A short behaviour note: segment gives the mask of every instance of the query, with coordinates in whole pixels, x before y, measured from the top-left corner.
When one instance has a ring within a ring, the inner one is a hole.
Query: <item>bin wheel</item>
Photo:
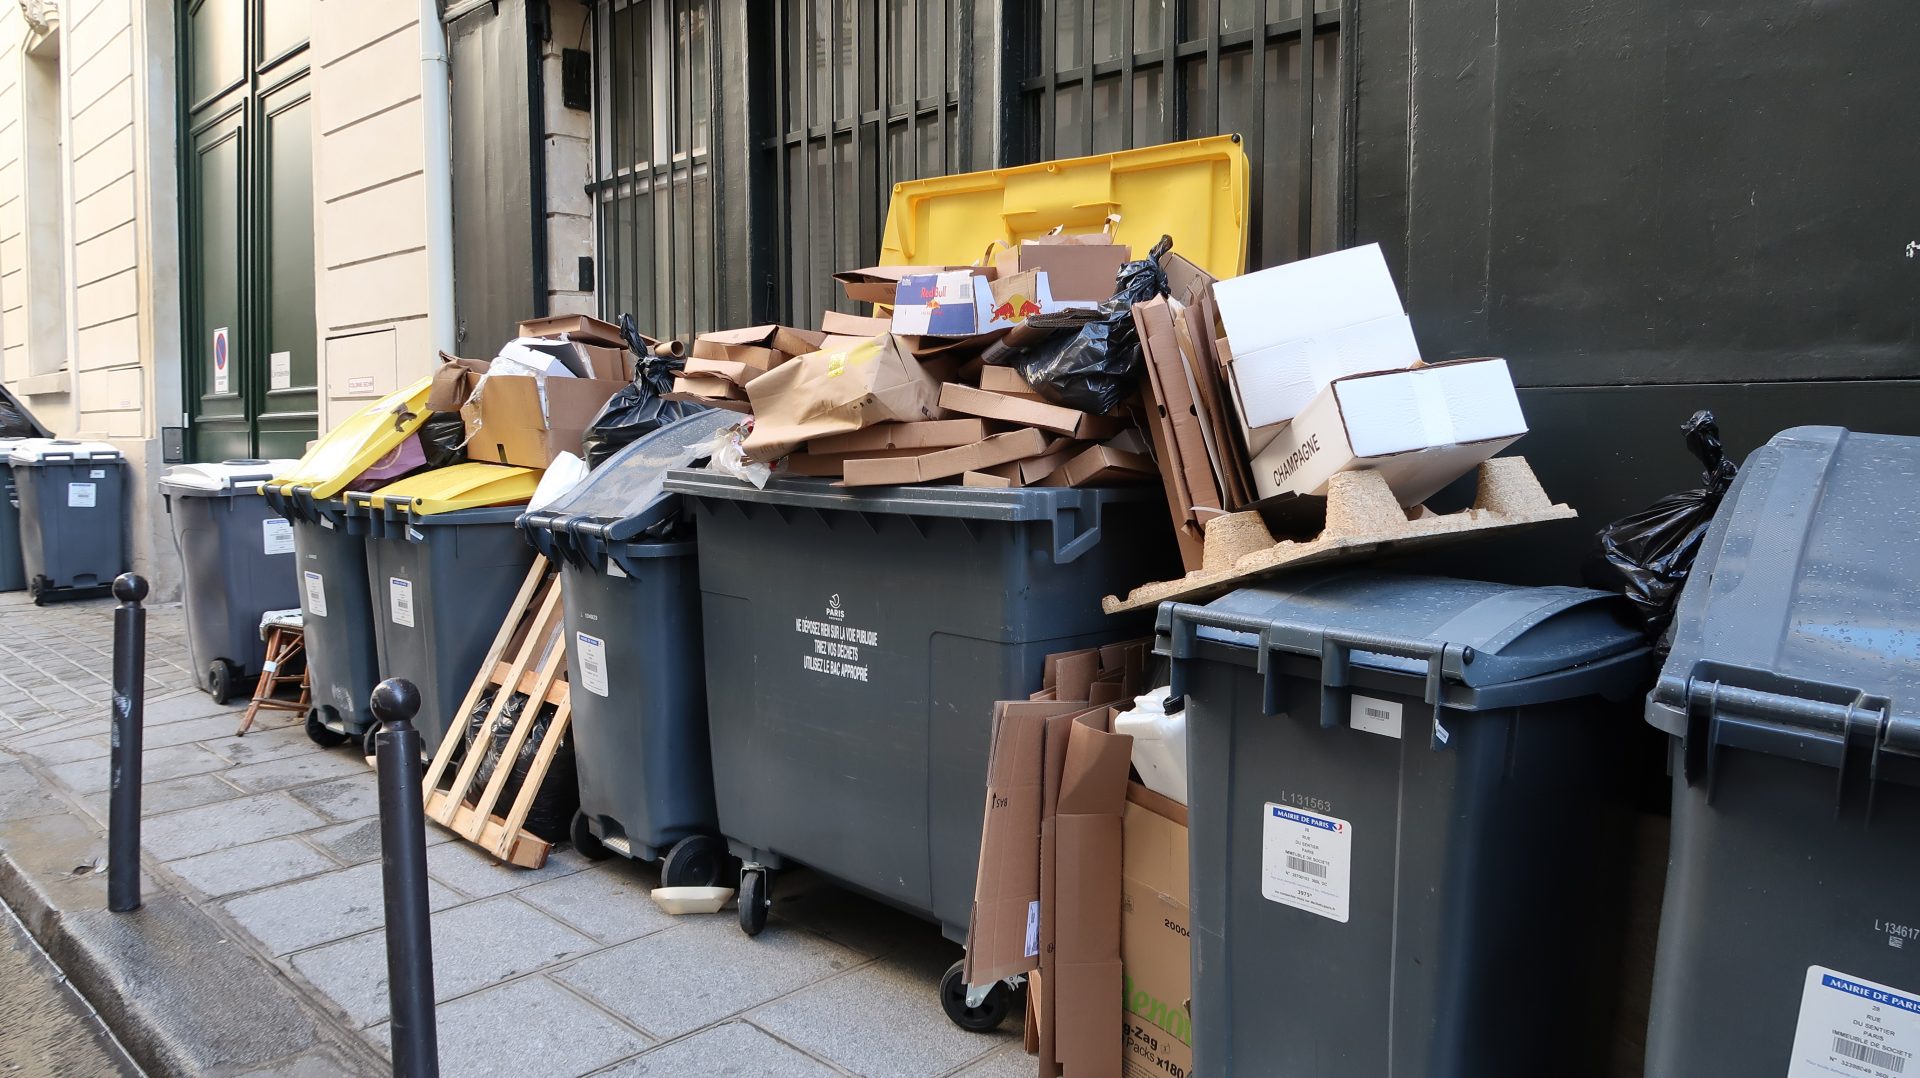
[[[346,743],[348,736],[328,728],[324,723],[321,708],[317,707],[309,710],[305,722],[306,733],[313,742],[323,747],[332,748]]]
[[[223,705],[229,703],[234,697],[234,689],[241,676],[241,672],[235,664],[223,659],[216,659],[210,664],[208,672],[209,692],[214,702]]]
[[[964,961],[955,961],[943,975],[940,985],[941,1004],[948,1018],[957,1026],[970,1032],[991,1032],[1000,1026],[1010,1012],[1016,994],[1014,989],[1003,982],[995,985],[978,1007],[967,1006],[967,986],[964,980]]]
[[[662,861],[661,872],[663,886],[711,886],[717,884],[723,876],[728,858],[723,842],[711,835],[694,835],[682,839],[671,846]]]
[[[36,574],[29,583],[29,594],[35,606],[45,606],[47,600],[46,593],[50,590],[51,580],[43,575]]]
[[[570,833],[570,839],[575,850],[590,861],[599,861],[608,857],[611,851],[592,833],[587,815],[581,810],[576,810],[572,818]]]
[[[369,759],[377,758],[377,735],[382,731],[384,724],[376,719],[362,735],[361,746],[364,756]]]
[[[744,933],[750,937],[757,936],[765,927],[769,905],[767,873],[765,869],[754,868],[742,870],[738,899],[738,911],[740,927]]]

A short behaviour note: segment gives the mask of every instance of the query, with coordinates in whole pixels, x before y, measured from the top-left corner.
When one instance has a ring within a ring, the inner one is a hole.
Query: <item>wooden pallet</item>
[[[1403,509],[1379,472],[1365,470],[1338,473],[1331,478],[1325,505],[1325,526],[1318,536],[1306,541],[1276,540],[1258,512],[1239,512],[1216,517],[1206,524],[1204,566],[1177,579],[1140,585],[1124,597],[1106,596],[1102,608],[1109,614],[1153,606],[1167,600],[1198,601],[1215,597],[1269,575],[1310,565],[1378,556],[1389,549],[1460,540],[1480,534],[1576,517],[1573,508],[1550,501],[1524,457],[1490,459],[1480,465],[1476,500],[1472,508],[1449,514],[1436,514],[1425,508]]]
[[[461,706],[454,712],[423,781],[426,815],[504,862],[528,868],[543,867],[552,844],[524,829],[524,824],[567,729],[571,715],[560,585],[546,558],[537,557]],[[475,790],[477,773],[486,754],[485,739],[514,693],[524,693],[528,698],[484,788]],[[542,710],[550,704],[555,709],[544,738],[511,805],[502,813],[495,812],[514,763]],[[470,715],[489,688],[498,688],[479,735],[463,759],[448,789],[438,787],[460,748]]]

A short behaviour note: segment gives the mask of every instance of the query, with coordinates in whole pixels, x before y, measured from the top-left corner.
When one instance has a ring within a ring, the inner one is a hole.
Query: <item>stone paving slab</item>
[[[535,976],[512,981],[460,998],[437,1009],[438,1039],[442,1074],[464,1078],[524,1078],[528,1059],[538,1059],[544,1074],[586,1074],[650,1048],[653,1041],[545,977]],[[389,1045],[389,1025],[382,1023],[368,1030],[368,1039],[383,1050]]]
[[[960,956],[958,947],[950,947],[909,957],[899,956],[878,960],[822,983],[811,990],[787,996],[750,1012],[751,1021],[789,1043],[872,1078],[899,1078],[946,1073],[985,1054],[998,1046],[998,1040],[961,1030],[946,1018],[932,989],[953,960]]]
[[[167,863],[169,870],[209,898],[218,898],[288,882],[320,873],[338,871],[338,862],[297,838],[279,838],[199,855]]]
[[[276,886],[227,901],[221,908],[277,957],[378,928],[384,921],[382,865],[372,863]],[[429,910],[443,910],[457,903],[461,896],[431,880],[427,881]]]
[[[844,1074],[745,1022],[728,1022],[666,1044],[603,1073],[610,1078],[678,1078],[695,1075],[711,1078],[763,1078],[777,1075],[783,1078],[811,1078]]]

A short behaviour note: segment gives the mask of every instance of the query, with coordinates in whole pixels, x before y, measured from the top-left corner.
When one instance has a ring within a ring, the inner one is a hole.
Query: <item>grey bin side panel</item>
[[[27,578],[22,561],[20,519],[17,494],[11,468],[4,459],[0,459],[0,592],[24,590],[27,586]]]
[[[1142,500],[1105,506],[1102,539],[1060,565],[1052,520],[989,520],[692,498],[698,541],[715,790],[721,830],[737,854],[775,865],[789,857],[890,904],[938,922],[950,938],[964,939],[976,874],[992,702],[1034,692],[1045,654],[1145,633],[1146,619],[1108,618],[1099,608],[1100,597],[1167,574],[1174,563],[1163,507]],[[849,634],[835,641],[807,627],[830,624]]]
[[[464,718],[453,715],[467,693],[526,576],[535,554],[509,520],[474,524],[456,523],[457,512],[414,528],[394,522],[366,541],[366,578],[372,599],[372,626],[381,677],[402,677],[414,682],[421,692],[421,708],[415,721],[428,752],[436,750],[449,729],[460,727]],[[413,626],[396,621],[392,580],[397,577],[410,583]]]
[[[1310,1074],[1322,1078],[1524,1078],[1607,1075],[1625,917],[1626,785],[1621,779],[1634,704],[1610,705],[1592,698],[1448,715],[1449,744],[1437,752],[1424,734],[1433,720],[1416,677],[1398,677],[1397,691],[1370,685],[1360,693],[1402,705],[1402,738],[1322,725],[1317,663],[1281,658],[1288,667],[1275,716],[1262,715],[1263,680],[1239,662],[1194,662],[1187,699],[1191,775],[1210,778],[1190,785],[1194,1074]],[[1352,878],[1345,924],[1263,896],[1263,833],[1268,803],[1306,809],[1350,824]]]
[[[299,575],[294,552],[267,554],[265,523],[284,519],[258,495],[234,494],[203,496],[174,493],[165,496],[174,537],[182,561],[185,584],[182,593],[196,684],[206,690],[209,665],[216,659],[232,662],[246,675],[257,675],[264,660],[264,645],[259,632],[260,616],[268,610],[290,609],[300,605]]]
[[[54,588],[89,588],[109,584],[128,567],[125,533],[125,462],[123,461],[50,461],[16,466],[12,469],[20,503],[20,535],[23,569],[28,579],[44,575]],[[70,506],[69,488],[72,483],[94,484],[93,507]]]
[[[366,544],[361,536],[343,524],[328,529],[315,518],[293,519],[297,571],[319,573],[327,614],[317,617],[306,597],[304,576],[301,581],[304,636],[314,706],[333,707],[348,734],[363,732],[371,720],[367,702],[379,678],[372,603],[368,588],[368,562]]]
[[[717,834],[702,652],[700,600],[696,561],[691,555],[631,559],[639,572],[620,578],[569,563],[562,571],[573,716],[571,725],[582,808],[600,837],[626,838],[636,856],[656,860],[672,843],[695,834]],[[580,653],[581,632],[603,641],[607,694],[600,695],[587,685]]]

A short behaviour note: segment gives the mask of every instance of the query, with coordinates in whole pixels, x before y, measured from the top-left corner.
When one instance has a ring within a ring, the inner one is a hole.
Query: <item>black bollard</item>
[[[383,726],[376,745],[382,845],[393,1072],[397,1078],[436,1078],[438,1065],[431,940],[427,886],[420,736],[410,723],[422,704],[417,687],[403,678],[383,680],[371,693],[371,712]]]
[[[128,572],[115,579],[111,591],[120,604],[115,610],[111,726],[108,880],[108,910],[115,912],[131,912],[142,905],[140,877],[141,779],[144,686],[145,612],[141,604],[149,591],[148,583],[139,576]]]

